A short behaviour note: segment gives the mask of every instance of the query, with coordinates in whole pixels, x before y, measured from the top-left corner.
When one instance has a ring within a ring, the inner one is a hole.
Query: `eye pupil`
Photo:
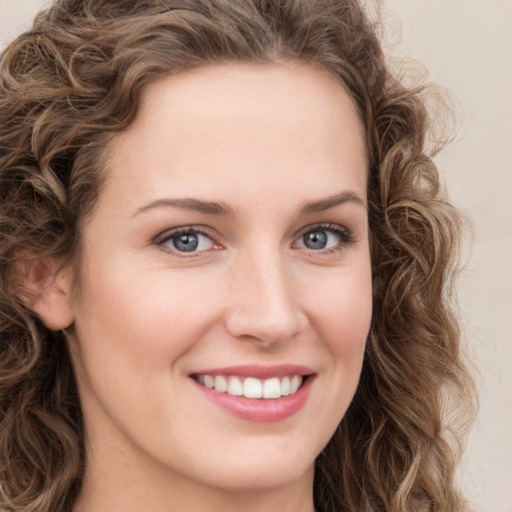
[[[304,245],[310,249],[322,249],[326,247],[328,240],[327,234],[323,231],[313,231],[315,232],[310,232],[304,235],[303,239]]]
[[[179,251],[186,252],[191,252],[196,250],[199,244],[199,240],[197,234],[189,233],[191,234],[183,234],[178,236],[173,239],[173,244],[175,248]]]

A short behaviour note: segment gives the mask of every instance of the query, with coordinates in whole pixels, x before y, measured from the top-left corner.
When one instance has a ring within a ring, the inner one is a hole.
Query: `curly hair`
[[[460,333],[450,300],[462,217],[445,198],[429,147],[430,121],[422,87],[408,87],[387,65],[379,39],[379,24],[354,0],[59,0],[49,9],[39,14],[31,30],[18,37],[2,54],[0,64],[0,509],[8,511],[70,511],[79,491],[86,461],[83,421],[76,383],[64,333],[49,330],[26,305],[19,292],[19,261],[50,258],[71,262],[79,269],[81,230],[93,208],[104,181],[101,164],[109,139],[129,126],[136,117],[144,87],[158,78],[214,63],[298,61],[328,70],[351,95],[365,128],[369,165],[368,196],[374,293],[373,315],[360,383],[354,399],[333,437],[316,461],[314,499],[318,512],[461,512],[466,506],[454,483],[459,440],[449,412],[454,404],[470,411],[473,401],[471,380],[461,357]]]

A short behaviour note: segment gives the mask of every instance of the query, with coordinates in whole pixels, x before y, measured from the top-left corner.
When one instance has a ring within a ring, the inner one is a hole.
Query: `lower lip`
[[[199,389],[210,401],[234,415],[240,418],[256,422],[275,422],[286,419],[299,411],[306,403],[313,380],[313,376],[309,376],[295,394],[275,399],[252,399],[241,396],[234,396],[227,393],[219,393],[198,383],[193,381]]]

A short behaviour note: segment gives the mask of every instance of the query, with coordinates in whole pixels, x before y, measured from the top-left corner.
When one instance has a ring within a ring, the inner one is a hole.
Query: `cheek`
[[[91,271],[80,301],[76,308],[76,341],[73,356],[81,385],[82,399],[90,404],[89,417],[97,417],[97,403],[111,415],[119,425],[126,425],[127,417],[135,432],[137,426],[143,430],[153,428],[142,419],[149,417],[156,418],[166,414],[171,402],[166,390],[178,388],[183,377],[182,356],[196,346],[214,316],[212,300],[197,300],[201,295],[198,283],[176,279],[171,280],[162,273],[157,280],[152,273],[139,271],[136,276],[117,265],[116,269],[99,269],[95,274]],[[156,420],[154,428],[158,427]]]
[[[313,321],[332,354],[341,358],[345,361],[351,361],[353,357],[361,361],[370,326],[372,313],[372,287],[370,263],[351,269],[343,269],[339,276],[334,277],[327,282],[324,287],[309,295]]]
[[[87,270],[87,280],[84,284],[83,294],[75,312],[77,332],[83,356],[93,360],[91,364],[97,365],[101,353],[104,360],[117,361],[120,367],[125,367],[131,371],[134,379],[152,374],[160,368],[168,373],[169,365],[193,348],[218,318],[222,298],[218,289],[219,279],[215,273],[190,269],[175,271],[156,263],[134,265],[132,261],[118,257],[91,263]]]
[[[341,269],[321,288],[309,295],[310,315],[314,331],[319,337],[315,352],[320,354],[323,349],[326,356],[321,361],[318,383],[321,390],[321,397],[316,404],[313,414],[317,421],[311,425],[311,436],[322,440],[317,446],[319,452],[323,449],[342,419],[354,397],[360,378],[372,313],[372,287],[370,265]]]

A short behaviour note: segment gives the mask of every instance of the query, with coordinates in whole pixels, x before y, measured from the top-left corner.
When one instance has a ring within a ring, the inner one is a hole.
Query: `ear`
[[[72,276],[70,269],[62,268],[59,262],[51,259],[35,259],[21,263],[19,271],[19,292],[22,300],[42,321],[49,329],[57,331],[68,327],[72,324],[74,319],[71,302]]]

